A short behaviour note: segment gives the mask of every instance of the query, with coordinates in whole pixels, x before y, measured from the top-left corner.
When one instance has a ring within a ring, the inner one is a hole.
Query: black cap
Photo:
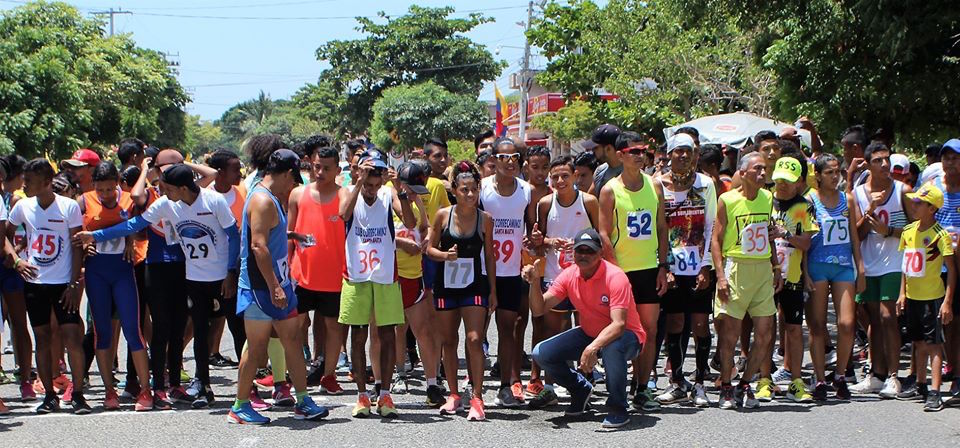
[[[145,149],[144,153],[145,157],[153,159],[155,161],[158,154],[159,154],[160,150],[160,149],[154,146],[149,146]]]
[[[425,186],[428,177],[429,170],[429,166],[424,160],[413,160],[405,162],[399,166],[397,173],[398,179],[410,186],[411,190],[415,193],[419,195],[429,194],[429,190]]]
[[[360,155],[358,163],[361,164],[368,160],[373,160],[375,168],[383,169],[387,169],[388,165],[386,161],[386,155],[381,151],[377,149],[370,149],[365,151]]]
[[[592,228],[588,228],[581,231],[574,236],[573,249],[583,246],[589,247],[590,248],[597,252],[601,251],[602,243],[600,236],[596,230]]]
[[[163,172],[162,177],[163,182],[169,185],[177,187],[186,187],[195,192],[199,192],[200,190],[194,179],[194,173],[192,169],[184,164],[180,163],[171,166]]]
[[[303,184],[302,177],[300,173],[301,169],[299,156],[290,149],[281,148],[276,150],[272,153],[264,170],[267,173],[280,173],[292,171],[292,175],[297,184]]]
[[[590,141],[585,144],[586,149],[591,149],[600,145],[609,145],[614,146],[622,131],[617,126],[610,124],[602,124],[595,129],[592,133]]]

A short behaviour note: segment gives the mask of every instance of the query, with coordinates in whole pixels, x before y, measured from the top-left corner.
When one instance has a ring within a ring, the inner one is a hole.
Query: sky
[[[393,16],[402,15],[412,3],[396,1],[340,0],[193,0],[142,0],[138,1],[68,0],[87,16],[110,9],[128,11],[114,16],[115,33],[129,33],[139,46],[169,53],[168,59],[179,64],[179,80],[193,98],[186,111],[209,120],[218,119],[225,110],[239,102],[256,97],[261,89],[275,99],[289,98],[303,84],[315,81],[325,66],[314,57],[317,47],[330,40],[359,39],[354,16],[375,17],[379,10]],[[460,18],[471,12],[480,12],[496,20],[479,26],[467,35],[474,41],[486,46],[496,59],[509,63],[496,83],[505,96],[509,93],[509,74],[518,71],[522,63],[524,39],[523,28],[517,22],[526,21],[527,3],[523,0],[491,0],[483,2],[458,0],[422,0],[415,3],[420,6],[454,6]],[[480,100],[494,100],[493,82],[485,84],[479,96]],[[543,68],[547,61],[534,51],[530,68]],[[0,0],[0,10],[13,8],[25,2],[18,0]]]

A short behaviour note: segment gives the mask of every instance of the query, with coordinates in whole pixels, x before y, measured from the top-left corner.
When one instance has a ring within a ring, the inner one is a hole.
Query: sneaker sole
[[[294,417],[297,420],[302,420],[313,421],[320,420],[328,416],[330,412],[326,412],[310,416],[311,415],[295,414]]]
[[[228,414],[227,419],[228,423],[234,424],[245,425],[258,425],[256,426],[267,424],[270,422],[266,421],[261,422],[253,421],[248,422],[241,419],[240,418],[230,414]]]
[[[321,388],[322,393],[323,393],[327,395],[333,395],[331,396],[341,395],[343,394],[343,390],[342,389],[337,391],[332,391],[325,389]]]
[[[523,405],[523,403],[510,404],[506,404],[501,401],[502,400],[496,399],[495,402],[496,405],[502,407],[512,409],[521,408]]]
[[[195,409],[201,409],[206,408],[210,405],[207,403],[200,403],[194,402],[190,405]]]
[[[366,413],[353,413],[352,416],[354,418],[364,419],[370,417],[370,413],[368,412],[364,412]]]
[[[622,423],[615,423],[617,424],[609,423],[602,423],[601,427],[604,428],[609,429],[613,429],[620,428],[627,425],[629,422],[629,420]]]
[[[75,409],[73,412],[73,414],[78,415],[86,415],[91,413],[93,411],[90,409]]]
[[[924,407],[924,412],[937,412],[942,410],[943,408],[942,404],[940,407],[932,408],[930,408]]]

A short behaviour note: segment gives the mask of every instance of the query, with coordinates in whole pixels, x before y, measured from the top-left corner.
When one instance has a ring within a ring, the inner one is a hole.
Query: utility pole
[[[114,36],[114,16],[120,14],[132,14],[132,12],[123,10],[120,8],[117,9],[111,8],[109,10],[103,11],[95,11],[90,13],[98,16],[109,15],[110,32],[110,36]]]
[[[530,42],[526,35],[530,29],[533,16],[534,1],[528,2],[528,16],[525,25],[525,41],[523,61],[523,66],[521,74],[520,93],[521,91],[520,103],[519,138],[521,143],[525,142],[527,121],[529,84]]]

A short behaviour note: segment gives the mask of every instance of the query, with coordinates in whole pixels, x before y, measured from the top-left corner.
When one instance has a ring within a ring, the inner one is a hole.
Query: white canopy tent
[[[708,143],[726,144],[738,148],[742,148],[758,132],[765,130],[773,131],[779,135],[783,129],[792,125],[766,118],[747,112],[737,112],[698,118],[682,124],[668,128],[663,130],[665,136],[668,140],[679,128],[689,126],[698,130],[701,144]],[[811,147],[811,136],[809,132],[802,129],[798,129],[802,144],[807,147]]]

